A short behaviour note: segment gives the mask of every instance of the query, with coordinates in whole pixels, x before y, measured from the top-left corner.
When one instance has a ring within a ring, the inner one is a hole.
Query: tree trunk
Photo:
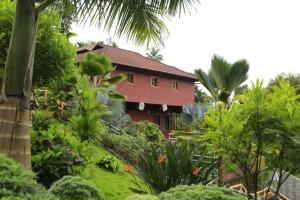
[[[5,72],[2,85],[0,100],[0,152],[2,152],[14,159],[27,169],[31,169],[30,133],[29,131],[31,125],[29,104],[31,91],[32,77],[36,39],[38,18],[38,14],[35,10],[34,0],[17,0],[14,24],[10,41],[5,67]]]

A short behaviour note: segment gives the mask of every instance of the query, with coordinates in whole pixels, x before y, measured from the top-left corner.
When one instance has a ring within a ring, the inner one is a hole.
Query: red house
[[[179,69],[146,57],[138,53],[122,49],[104,45],[92,45],[88,46],[85,46],[78,49],[78,58],[82,59],[85,53],[92,51],[98,54],[105,54],[112,62],[116,66],[116,70],[111,75],[123,74],[126,76],[126,80],[117,85],[117,91],[127,97],[126,104],[126,111],[131,116],[133,121],[147,120],[158,124],[163,132],[168,133],[175,127],[176,121],[174,115],[182,111],[182,106],[189,104],[194,103],[194,82],[197,81],[196,77],[192,74],[183,71]]]

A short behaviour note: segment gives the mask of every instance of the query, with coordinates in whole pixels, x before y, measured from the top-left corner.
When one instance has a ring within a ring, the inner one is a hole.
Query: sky
[[[229,62],[234,62],[240,59],[246,59],[250,65],[248,84],[258,78],[264,80],[265,84],[279,73],[300,73],[300,11],[300,0],[201,0],[201,2],[192,13],[181,17],[176,17],[166,21],[166,24],[169,30],[169,36],[165,41],[165,46],[160,48],[166,64],[177,67],[188,72],[192,72],[196,69],[200,68],[207,72],[210,67],[211,58],[215,54],[222,56]],[[97,41],[103,41],[113,36],[94,27],[85,27],[74,25],[73,32],[78,33],[76,37],[71,38],[71,42],[86,41],[92,40]],[[111,38],[122,48],[138,52],[145,55],[147,49],[146,46],[137,46],[132,42],[128,42],[126,38],[115,38]]]

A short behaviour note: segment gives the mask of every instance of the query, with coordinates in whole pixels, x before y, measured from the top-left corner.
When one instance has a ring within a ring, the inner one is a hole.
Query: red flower
[[[193,175],[197,177],[198,177],[200,170],[196,165],[193,170]]]
[[[161,154],[159,158],[159,162],[160,164],[164,164],[167,158],[165,155]]]
[[[124,171],[130,174],[132,174],[134,170],[133,166],[129,165],[130,164],[125,164],[124,169]]]

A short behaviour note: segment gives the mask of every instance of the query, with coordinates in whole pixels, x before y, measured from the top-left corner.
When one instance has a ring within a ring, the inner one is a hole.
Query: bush
[[[84,164],[82,159],[77,150],[77,146],[81,144],[77,139],[68,133],[67,134],[68,129],[62,124],[55,122],[49,126],[48,130],[37,131],[33,131],[31,135],[32,163],[32,170],[38,174],[38,182],[42,183],[44,186],[49,187],[54,182],[58,180],[64,176],[72,174],[75,166],[81,166]]]
[[[155,196],[151,195],[144,195],[136,194],[131,196],[130,196],[125,199],[126,200],[157,200],[159,199]]]
[[[120,157],[125,160],[129,163],[133,165],[138,165],[141,163],[140,154],[142,151],[147,145],[146,140],[143,138],[138,138],[125,134],[120,135],[110,134],[108,133],[102,136],[102,144],[107,148],[111,150]]]
[[[125,131],[128,134],[137,137],[144,137],[148,142],[159,143],[160,143],[163,138],[163,134],[160,130],[158,125],[147,121],[140,121],[142,122],[137,122],[127,127]]]
[[[189,200],[193,199],[202,200],[246,200],[247,198],[236,192],[232,190],[225,188],[220,188],[207,186],[199,185],[194,185],[190,186],[178,186],[169,190],[169,191],[161,193],[159,196],[159,200]]]
[[[204,160],[204,156],[199,156],[196,158],[188,143],[184,141],[180,143],[174,144],[168,142],[163,146],[161,148],[157,148],[157,146],[153,146],[145,151],[142,155],[142,164],[140,168],[140,171],[145,183],[155,192],[158,193],[165,191],[177,185],[184,184],[186,185],[202,183],[202,184],[206,184],[215,178],[213,176],[213,172],[217,167],[217,163],[215,159],[207,163],[208,160]]]
[[[55,200],[56,198],[47,191],[40,185],[34,180],[35,176],[32,172],[24,170],[21,166],[14,161],[8,158],[4,155],[0,153],[0,199],[28,200]]]
[[[120,166],[120,161],[115,157],[111,155],[107,155],[102,158],[101,159],[97,164],[97,166],[101,167],[107,170],[109,170],[113,172],[117,172]]]
[[[84,179],[80,177],[76,176],[66,176],[54,183],[49,190],[52,194],[53,194],[60,200],[74,200],[78,199],[78,200],[82,199],[87,200],[102,200],[102,199],[98,191],[91,183]]]
[[[34,130],[38,131],[39,130],[47,130],[49,126],[53,120],[54,117],[52,112],[51,112],[47,110],[34,110],[33,115],[33,121],[32,125]]]

